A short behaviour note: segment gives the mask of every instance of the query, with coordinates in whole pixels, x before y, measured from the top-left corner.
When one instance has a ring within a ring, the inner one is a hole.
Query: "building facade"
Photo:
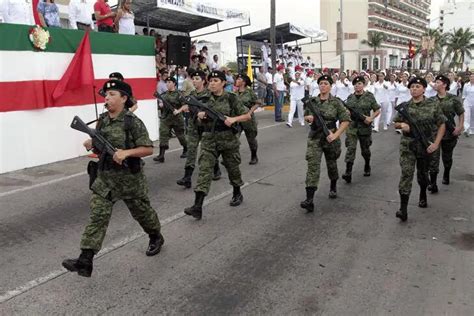
[[[342,24],[343,34],[342,50],[344,55],[344,69],[357,70],[397,69],[411,67],[418,68],[419,60],[415,59],[412,65],[408,58],[408,50],[410,41],[416,46],[420,44],[421,38],[428,28],[431,1],[413,0],[342,0],[343,18]],[[328,30],[328,41],[322,43],[322,51],[323,67],[334,68],[340,68],[340,55],[341,51],[339,38],[340,34],[340,0],[321,0],[321,29]],[[362,44],[362,40],[367,39],[370,32],[382,32],[386,35],[381,47],[375,51],[367,45]],[[319,43],[304,48],[304,55],[310,55],[317,65],[320,65]]]

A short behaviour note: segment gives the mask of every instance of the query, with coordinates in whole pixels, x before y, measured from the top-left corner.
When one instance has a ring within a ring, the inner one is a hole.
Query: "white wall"
[[[0,173],[7,172],[73,158],[88,154],[81,143],[89,137],[85,134],[68,127],[76,114],[86,122],[96,119],[94,105],[86,105],[84,106],[76,106],[49,108],[40,110],[0,112],[0,146],[2,150],[0,154]],[[152,140],[158,140],[158,116],[156,100],[139,100],[138,109],[135,113],[145,124]],[[103,106],[101,103],[98,107],[99,113],[102,112]]]

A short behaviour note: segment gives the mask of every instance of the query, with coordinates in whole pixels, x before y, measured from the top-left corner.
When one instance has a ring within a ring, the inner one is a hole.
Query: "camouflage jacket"
[[[330,94],[329,99],[322,102],[319,97],[312,97],[306,102],[309,102],[315,107],[319,109],[328,128],[334,132],[336,129],[336,121],[344,122],[345,121],[351,122],[349,111],[345,107],[341,100],[331,95]],[[309,105],[305,106],[304,116],[313,115],[315,118],[311,126],[312,132],[310,132],[309,137],[314,138],[320,138],[324,137],[322,127],[317,125],[316,115],[312,111]]]
[[[446,119],[441,108],[437,98],[432,98],[426,99],[426,98],[422,101],[417,103],[413,102],[413,99],[407,102],[408,107],[408,111],[410,115],[430,141],[434,141],[435,136],[440,125],[444,124]],[[401,142],[409,142],[413,140],[411,134],[408,135],[404,133],[401,138]],[[400,122],[409,123],[403,119],[401,115],[397,112],[393,122]]]
[[[189,107],[190,118],[188,122],[190,126],[187,126],[191,129],[195,128],[200,125],[197,119],[197,113],[200,111],[195,107]],[[211,93],[206,89],[202,90],[204,91],[198,92],[194,90],[189,94],[193,96],[194,96],[200,101],[206,104],[209,100]]]
[[[380,109],[380,107],[377,103],[373,94],[369,91],[365,91],[362,95],[358,96],[354,94],[350,94],[346,102],[347,106],[356,110],[362,114],[366,116],[370,116],[371,109],[374,112]],[[370,135],[372,131],[371,125],[368,125],[363,122],[358,121],[352,118],[352,122],[346,132],[353,135],[359,134],[360,135]]]
[[[441,108],[447,120],[445,124],[451,124],[454,128],[456,127],[455,116],[458,115],[458,116],[464,113],[464,109],[461,101],[459,97],[447,93],[445,97],[441,98],[437,96],[430,98],[434,102],[439,102]],[[457,137],[448,132],[447,128],[443,139],[452,139]]]
[[[160,95],[165,100],[171,105],[172,105],[174,109],[179,109],[182,105],[180,101],[179,102],[180,94],[177,90],[173,91],[167,91]],[[166,120],[175,117],[172,112],[164,107],[162,108],[161,109],[161,118]]]
[[[246,108],[242,105],[237,96],[233,93],[224,91],[222,95],[216,96],[211,93],[207,104],[208,107],[213,109],[216,111],[221,113],[226,116],[233,117],[245,114],[247,112]],[[213,125],[223,127],[225,123],[221,122],[214,122],[210,119],[206,119],[201,122],[205,130],[212,130]]]
[[[110,193],[113,201],[121,199],[129,199],[146,196],[147,192],[147,184],[142,170],[137,173],[131,173],[129,169],[125,168],[99,170],[98,176],[91,187],[93,191],[105,198]],[[150,140],[148,132],[143,122],[130,111],[124,110],[115,118],[110,118],[107,112],[101,115],[98,128],[101,134],[117,149],[126,149],[125,115],[132,117],[129,133],[130,148],[142,147],[153,147],[153,142]],[[111,157],[105,157],[111,164]]]
[[[248,109],[246,110],[250,110],[251,107],[254,106],[255,102],[258,100],[256,95],[253,90],[249,87],[248,86],[244,92],[237,92],[237,95],[240,102],[243,105]],[[252,121],[256,120],[255,119],[254,113],[252,113]]]

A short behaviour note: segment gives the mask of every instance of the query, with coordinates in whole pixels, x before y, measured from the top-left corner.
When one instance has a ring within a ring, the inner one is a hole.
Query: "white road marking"
[[[63,269],[64,270],[55,270],[44,276],[39,277],[4,293],[0,294],[0,304],[29,291],[50,281],[68,273],[68,271]],[[139,232],[134,234],[116,242],[109,246],[102,249],[96,256],[96,260],[101,257],[130,243],[146,235],[144,232]],[[182,218],[187,216],[184,212],[180,212],[161,221],[161,225],[164,226]],[[233,190],[228,190],[206,200],[204,206],[211,204],[231,194]],[[245,188],[290,167],[283,167],[272,173],[245,183],[241,188]]]

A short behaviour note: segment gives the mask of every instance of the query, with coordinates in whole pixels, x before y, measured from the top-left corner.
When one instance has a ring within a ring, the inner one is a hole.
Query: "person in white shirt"
[[[469,137],[469,136],[474,134],[474,73],[471,73],[469,77],[470,81],[464,84],[462,95],[463,105],[465,111],[464,118],[464,132],[465,136]]]
[[[369,79],[365,82],[367,82],[365,89],[365,91],[368,91],[372,93],[372,94],[376,94],[375,93],[374,85],[377,79],[377,75],[373,73],[371,75],[370,73]]]
[[[339,79],[335,82],[334,87],[335,85],[335,96],[339,98],[343,101],[345,102],[351,93],[352,84],[351,83],[347,78],[346,72],[342,72]]]
[[[121,34],[135,35],[134,13],[131,10],[131,0],[123,0],[115,18],[114,24],[117,26],[118,24],[118,33]]]
[[[304,98],[305,89],[305,85],[304,81],[301,77],[300,78],[301,74],[300,70],[295,72],[295,77],[290,84],[290,111],[288,116],[288,120],[286,125],[291,128],[294,117],[295,111],[298,110],[298,119],[301,125],[304,126],[303,102],[300,100]]]
[[[261,48],[260,47],[262,53],[261,53],[264,70],[267,71],[270,64],[269,53],[268,40],[264,40],[262,45]]]
[[[314,72],[311,70],[309,70],[305,79],[305,97],[311,95],[310,90],[311,92],[311,85],[314,80],[313,78]]]
[[[315,97],[319,95],[320,93],[318,81],[319,77],[321,77],[321,74],[317,72],[316,71],[313,75],[313,80],[311,83],[309,92],[311,97]]]
[[[381,115],[377,116],[374,120],[374,124],[373,131],[378,132],[379,130],[380,117],[383,116],[383,130],[387,130],[390,123],[392,113],[389,100],[388,84],[385,80],[385,74],[382,72],[378,74],[378,81],[374,84],[374,88],[375,92],[374,95],[377,102],[381,108]]]
[[[401,82],[396,84],[396,99],[395,104],[398,105],[404,102],[408,102],[411,98],[411,95],[410,90],[408,87],[408,79],[410,75],[406,70],[401,76]],[[401,134],[401,130],[400,129],[396,129],[397,133]]]
[[[72,0],[69,4],[69,21],[71,29],[78,29],[86,31],[90,31],[94,29],[94,24],[92,20],[92,14],[94,13],[93,4],[92,0]]]
[[[396,84],[397,75],[394,73],[392,73],[389,78],[389,82],[387,82],[388,88],[388,93],[390,109],[391,116],[390,119],[390,123],[392,123],[393,110],[396,104],[396,96],[397,92],[396,87],[397,82]]]
[[[454,95],[458,96],[458,91],[460,87],[460,85],[456,80],[454,72],[449,72],[448,75],[448,77],[451,83],[450,84],[448,93]]]
[[[0,0],[0,12],[3,17],[4,23],[16,24],[33,25],[35,24],[33,13],[33,9],[32,0]]]
[[[273,81],[272,68],[270,67],[269,66],[268,71],[265,72],[266,82],[267,80],[266,96],[265,101],[266,105],[270,105],[272,104],[274,99],[273,86]]]
[[[428,98],[433,97],[437,95],[436,87],[436,83],[434,81],[434,77],[432,73],[427,73],[425,77],[425,79],[427,82],[427,87],[424,94],[426,98]]]
[[[211,71],[218,70],[219,70],[220,66],[219,68],[218,55],[213,55],[213,59],[211,63]]]
[[[275,97],[274,101],[275,105],[275,121],[278,122],[282,122],[284,121],[282,117],[282,110],[286,88],[283,75],[285,73],[285,69],[284,66],[279,65],[277,69],[277,74],[276,72],[273,78],[273,89]]]

